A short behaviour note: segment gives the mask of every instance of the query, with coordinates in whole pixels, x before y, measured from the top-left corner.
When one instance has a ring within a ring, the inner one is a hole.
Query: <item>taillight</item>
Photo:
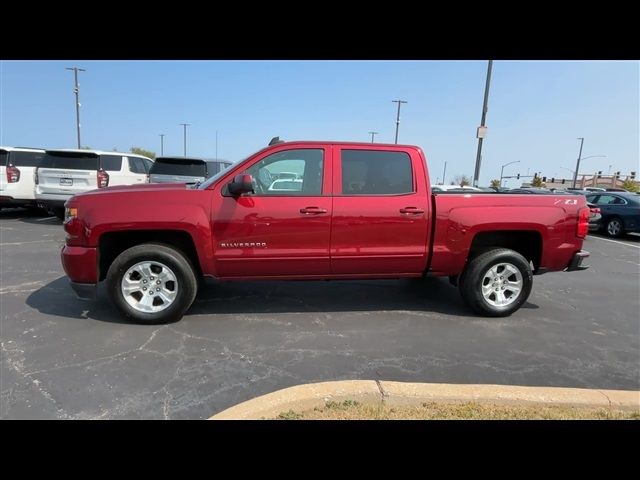
[[[14,166],[9,164],[6,168],[6,175],[8,183],[16,183],[19,181],[20,177],[20,170]]]
[[[599,214],[601,213],[601,209],[598,207],[594,207],[596,208],[591,208],[590,211],[595,214]]]
[[[580,238],[585,238],[589,230],[589,221],[590,211],[589,207],[584,207],[579,210],[578,215],[578,221],[576,235]]]
[[[103,188],[108,186],[109,180],[109,176],[103,169],[99,169],[97,173],[97,182],[98,188]]]

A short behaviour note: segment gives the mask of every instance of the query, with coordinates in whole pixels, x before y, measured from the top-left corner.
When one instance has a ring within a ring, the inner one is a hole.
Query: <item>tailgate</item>
[[[75,169],[71,170],[48,168],[39,168],[38,173],[39,192],[44,193],[49,193],[53,194],[57,193],[72,194],[83,192],[98,188],[97,181],[97,170],[83,170]]]
[[[58,194],[71,195],[98,188],[97,179],[97,174],[99,166],[99,155],[89,151],[65,151],[47,150],[38,170],[38,181],[37,192],[44,194]]]

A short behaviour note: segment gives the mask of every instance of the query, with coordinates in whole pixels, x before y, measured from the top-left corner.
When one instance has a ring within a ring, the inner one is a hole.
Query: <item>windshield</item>
[[[206,173],[206,166],[204,161],[177,159],[157,159],[154,163],[150,170],[150,174],[163,175],[185,176],[204,177]]]

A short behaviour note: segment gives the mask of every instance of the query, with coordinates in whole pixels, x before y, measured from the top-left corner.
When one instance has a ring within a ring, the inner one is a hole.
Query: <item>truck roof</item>
[[[417,145],[404,144],[376,143],[366,142],[333,141],[322,141],[314,140],[310,141],[304,140],[296,140],[294,141],[287,141],[278,143],[272,146],[293,145],[299,144],[312,145],[342,145],[357,146],[372,147],[377,148],[377,147],[410,148],[420,149]]]

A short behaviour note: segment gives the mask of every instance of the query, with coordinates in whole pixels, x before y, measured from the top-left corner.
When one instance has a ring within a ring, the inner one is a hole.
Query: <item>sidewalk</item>
[[[611,408],[622,410],[640,410],[640,391],[605,390],[549,387],[415,383],[363,380],[313,383],[296,386],[276,391],[239,404],[210,417],[211,420],[252,419],[273,418],[286,411],[305,411],[324,406],[328,401],[339,402],[351,399],[364,404],[409,405],[418,405],[424,402],[440,402],[444,403],[469,402],[520,405],[554,405]]]

